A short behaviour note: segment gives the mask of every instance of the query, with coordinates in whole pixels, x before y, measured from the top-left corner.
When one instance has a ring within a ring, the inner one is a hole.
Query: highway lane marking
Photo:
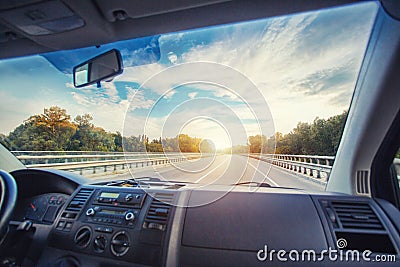
[[[147,166],[134,171],[134,173],[133,173],[135,177],[148,176],[152,176],[155,174],[161,175],[162,177],[166,178],[167,181],[172,178],[173,174],[171,174],[169,178],[163,177],[168,173],[173,172],[178,170],[172,165],[165,165],[163,166],[157,166],[157,170],[154,166]],[[228,159],[224,159],[220,164],[206,174],[199,178],[195,183],[205,178],[204,176],[206,176],[219,167]],[[122,175],[126,176],[128,174],[120,174],[122,177]],[[180,180],[178,181],[185,182],[185,180],[184,180]],[[186,162],[182,162],[182,164],[188,163]],[[132,178],[129,174],[129,178]],[[187,182],[191,182],[189,179]]]
[[[267,179],[273,184],[278,187],[280,187],[280,185],[278,184],[270,178],[265,174],[261,172],[261,171],[248,161],[247,160],[247,164],[254,168],[256,171],[262,175]]]
[[[204,175],[194,182],[194,183],[198,183],[205,178],[211,173],[214,171],[227,161],[227,159],[224,160],[214,168],[210,171]]]

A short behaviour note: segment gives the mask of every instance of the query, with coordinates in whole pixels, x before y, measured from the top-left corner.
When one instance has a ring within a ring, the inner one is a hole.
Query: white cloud
[[[127,98],[122,98],[119,94],[114,82],[111,82],[102,84],[101,90],[95,88],[91,90],[70,92],[75,102],[81,108],[74,107],[70,110],[81,110],[82,113],[89,113],[93,115],[93,123],[110,131],[116,131],[123,132],[123,127],[126,114],[128,110],[133,111],[137,109],[148,109],[153,105],[154,101],[150,99],[146,99],[144,96],[144,92],[128,86],[125,87]]]
[[[65,84],[66,87],[72,89],[76,89],[74,85],[72,85],[74,84],[69,82]]]
[[[105,90],[105,92],[104,93],[108,100],[114,102],[118,102],[121,100],[119,96],[118,97],[118,92],[114,83],[112,82],[106,82],[102,83],[102,88],[104,88]]]
[[[1,123],[1,132],[0,133],[7,134],[12,131],[25,120],[31,116],[35,114],[39,114],[43,112],[44,107],[48,107],[47,101],[42,97],[36,97],[33,99],[24,99],[13,96],[10,92],[0,90],[0,93],[1,105],[0,119]]]
[[[172,90],[167,91],[165,94],[164,92],[163,98],[168,99],[169,99],[173,97],[175,95],[176,91]]]
[[[170,61],[175,67],[163,72],[168,66],[157,63],[124,69],[123,75],[116,77],[112,83],[102,83],[102,88],[90,87],[77,89],[69,82],[62,84],[72,102],[67,99],[54,100],[49,98],[41,97],[24,101],[14,99],[0,91],[0,99],[11,99],[3,104],[2,110],[15,110],[15,106],[20,107],[18,112],[2,119],[8,129],[15,127],[10,121],[21,121],[34,113],[41,113],[44,107],[55,104],[66,108],[75,115],[86,113],[93,114],[94,123],[110,131],[122,131],[123,126],[129,132],[143,132],[144,114],[137,115],[133,112],[142,109],[151,109],[158,97],[164,94],[165,99],[176,99],[180,96],[179,85],[190,83],[190,91],[185,91],[185,99],[196,101],[204,90],[214,95],[214,100],[220,100],[227,105],[230,101],[241,104],[218,110],[212,107],[194,108],[176,115],[175,126],[185,124],[190,116],[213,115],[222,121],[227,128],[232,129],[239,123],[247,133],[255,133],[259,131],[258,124],[253,122],[254,116],[245,103],[256,111],[256,119],[269,119],[268,103],[277,131],[288,132],[300,121],[312,121],[316,116],[326,117],[340,113],[348,106],[358,70],[368,38],[368,33],[372,18],[371,13],[365,12],[358,17],[350,16],[337,19],[336,23],[325,23],[322,30],[314,25],[319,15],[301,14],[289,18],[275,18],[266,22],[256,22],[264,25],[261,31],[249,33],[253,28],[237,25],[220,35],[211,43],[197,42],[195,46],[183,53],[165,45],[174,41],[176,47],[183,46],[184,37],[191,32],[163,35],[160,39],[161,50],[166,61]],[[149,119],[146,129],[149,135],[159,136],[163,122],[166,118],[154,116]],[[126,86],[126,96],[122,97],[114,82],[133,82],[144,85],[138,89]],[[200,124],[193,128],[198,136],[204,128]],[[220,64],[210,68],[210,64],[203,62],[214,62]],[[253,89],[251,81],[257,86],[260,92]],[[184,66],[176,63],[190,62]],[[192,35],[197,37],[202,35],[198,34]],[[340,77],[340,82],[334,79]],[[233,117],[240,121],[233,121]]]
[[[198,94],[198,92],[192,92],[188,94],[188,96],[190,99],[194,99]]]
[[[82,95],[75,92],[71,92],[72,97],[76,102],[76,103],[84,106],[89,107],[92,103],[88,98]]]
[[[357,31],[348,26],[339,28],[334,25],[326,29],[328,37],[332,39],[330,44],[321,47],[316,52],[301,46],[313,39],[312,32],[307,32],[318,16],[303,14],[292,17],[288,22],[283,18],[276,19],[266,27],[261,39],[257,35],[245,41],[241,36],[239,29],[222,42],[218,42],[208,45],[194,47],[181,57],[188,62],[203,60],[225,64],[239,70],[257,85],[269,105],[274,116],[277,131],[288,132],[300,121],[312,121],[316,116],[326,117],[341,113],[348,106],[362,58],[369,37],[368,33],[373,19],[372,12],[363,14],[364,19],[355,26]],[[241,90],[231,87],[245,99],[250,99],[253,92]],[[237,81],[227,78],[224,84],[232,84]],[[224,97],[227,90],[215,94],[219,97]],[[342,78],[340,82],[332,80],[337,77]],[[338,75],[348,75],[344,78]]]
[[[128,106],[129,106],[129,111],[132,111],[136,109],[147,109],[151,108],[154,103],[154,100],[150,99],[146,99],[144,95],[144,92],[137,89],[132,88],[128,86],[126,88],[128,91],[128,98],[120,101],[123,102]]]
[[[180,55],[162,46],[166,43],[180,42],[186,33],[164,35],[160,39],[161,50],[172,63],[183,62],[213,62],[230,66],[222,71],[221,65],[211,70],[207,64],[197,64],[177,65],[166,72],[167,66],[158,63],[125,69],[123,75],[116,78],[115,81],[135,82],[144,85],[139,90],[132,89],[129,98],[131,102],[129,110],[137,108],[152,108],[157,97],[150,99],[144,97],[143,91],[149,90],[170,99],[179,95],[176,87],[190,82],[190,88],[196,90],[186,94],[191,99],[195,99],[203,89],[213,93],[216,99],[226,98],[239,103],[246,103],[259,114],[262,111],[268,115],[268,108],[265,103],[269,106],[277,131],[288,132],[300,121],[312,121],[316,116],[327,117],[340,113],[348,107],[356,77],[368,39],[368,33],[372,18],[372,13],[365,13],[358,23],[352,16],[324,26],[322,30],[315,26],[318,15],[305,13],[288,18],[276,18],[264,24],[263,31],[248,35],[242,25],[233,26],[233,31],[210,44],[195,46]],[[255,115],[245,106],[239,106],[233,109],[234,114],[242,120],[242,124],[247,132],[258,133],[259,124],[251,122]],[[127,107],[127,99],[117,99],[115,87],[108,85],[105,93],[119,105]],[[149,118],[149,129],[156,135],[163,118]],[[194,109],[193,116],[208,112],[207,109]],[[255,84],[261,92],[257,95],[250,82]],[[339,81],[333,79],[341,75],[348,75]],[[342,26],[351,22],[353,27]],[[176,125],[185,121],[175,121]],[[267,115],[263,120],[270,119]]]
[[[178,59],[177,55],[172,52],[169,52],[168,55],[168,59],[169,59],[171,63],[175,64],[176,63]]]

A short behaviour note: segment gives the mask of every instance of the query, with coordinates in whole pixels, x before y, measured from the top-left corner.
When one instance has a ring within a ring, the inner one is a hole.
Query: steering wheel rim
[[[15,181],[13,177],[8,173],[0,169],[0,245],[2,244],[5,238],[8,229],[8,225],[14,210],[17,198],[17,186]]]

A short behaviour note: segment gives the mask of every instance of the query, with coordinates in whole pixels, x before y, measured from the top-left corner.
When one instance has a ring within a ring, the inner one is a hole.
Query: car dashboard
[[[353,266],[361,263],[373,265],[374,255],[394,255],[395,262],[400,260],[400,220],[398,211],[386,201],[326,192],[307,192],[303,190],[268,187],[250,191],[248,186],[237,186],[227,191],[227,186],[215,185],[202,190],[191,185],[176,185],[148,182],[140,186],[133,181],[91,184],[90,181],[78,180],[68,174],[42,170],[22,170],[13,174],[19,186],[34,175],[42,177],[54,186],[48,185],[45,191],[55,190],[51,192],[36,191],[34,197],[25,192],[21,192],[4,250],[0,252],[3,263],[7,260],[24,266],[253,266],[293,264],[322,265]],[[340,258],[340,254],[350,250],[369,251],[368,260],[346,261]],[[338,259],[332,260],[329,254],[322,251],[337,250]],[[308,259],[302,258],[301,252],[313,250],[315,254],[307,254]],[[294,250],[300,252],[297,257],[291,258],[289,252]],[[279,256],[278,251],[287,251],[286,257]],[[61,181],[70,186],[59,187]],[[385,263],[395,266],[396,262]]]

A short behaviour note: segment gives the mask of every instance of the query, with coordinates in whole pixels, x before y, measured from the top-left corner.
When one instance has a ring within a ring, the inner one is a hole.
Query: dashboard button
[[[59,221],[56,228],[59,230],[62,230],[63,229],[65,225],[65,221]]]
[[[63,203],[64,201],[64,197],[60,196],[60,198],[59,196],[56,202],[57,205],[59,205]]]
[[[72,229],[73,223],[71,222],[66,222],[65,226],[64,231],[70,231]]]

